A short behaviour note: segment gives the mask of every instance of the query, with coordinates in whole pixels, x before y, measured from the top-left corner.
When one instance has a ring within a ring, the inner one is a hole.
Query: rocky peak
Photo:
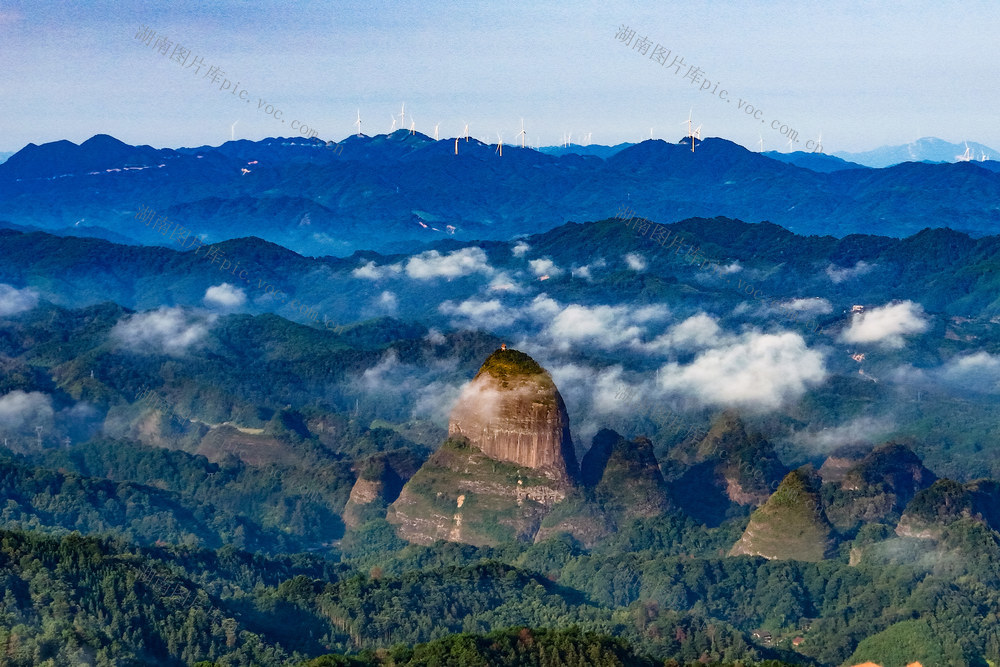
[[[549,374],[527,354],[511,349],[496,350],[487,358],[472,381],[464,388],[452,412],[449,424],[449,437],[464,437],[484,454],[491,458],[538,470],[551,479],[569,483],[578,476],[577,462],[569,430],[569,420],[563,400]]]
[[[669,504],[667,488],[654,453],[652,443],[648,438],[640,437],[630,442],[615,432],[603,428],[594,438],[592,447],[584,458],[581,476],[586,484],[593,487],[596,499],[611,516],[617,521],[638,517],[653,516],[663,512]]]
[[[770,443],[759,435],[748,433],[740,417],[734,411],[725,411],[715,418],[707,434],[692,447],[685,447],[671,456],[686,466],[682,475],[670,481],[674,499],[683,510],[698,520],[715,526],[727,517],[745,513],[745,508],[762,505],[788,470],[781,462]]]
[[[820,479],[809,465],[789,472],[766,503],[752,514],[750,522],[743,535],[730,551],[730,555],[754,555],[772,559],[786,559],[808,561],[819,561],[832,555],[834,549],[833,530],[823,511],[820,496]]]
[[[849,469],[842,482],[842,488],[849,490],[862,488],[864,486],[881,486],[893,491],[896,495],[901,508],[912,499],[916,492],[933,484],[936,480],[934,473],[922,465],[921,459],[907,446],[896,443],[888,443],[873,450],[859,462]]]
[[[943,527],[961,519],[971,519],[982,523],[993,530],[1000,530],[1000,483],[993,480],[978,480],[964,484],[946,478],[917,493],[904,512],[896,529],[897,534],[904,537],[933,538],[940,534]]]

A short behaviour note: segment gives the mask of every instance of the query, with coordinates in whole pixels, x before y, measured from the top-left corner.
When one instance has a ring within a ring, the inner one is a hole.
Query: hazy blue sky
[[[774,119],[799,131],[799,148],[822,133],[825,152],[863,150],[933,135],[950,141],[975,140],[1000,149],[999,96],[996,63],[1000,61],[1000,2],[713,2],[537,2],[460,3],[404,0],[389,3],[335,2],[88,2],[0,0],[0,151],[61,139],[78,142],[105,132],[129,143],[171,147],[221,143],[229,138],[234,121],[236,138],[289,137],[292,119],[316,128],[321,138],[337,140],[350,133],[359,107],[365,134],[385,133],[404,102],[419,131],[432,135],[438,121],[442,138],[460,135],[467,120],[472,134],[495,143],[498,130],[512,142],[523,116],[530,144],[557,144],[568,131],[577,143],[589,132],[593,143],[610,144],[653,136],[676,141],[691,108],[704,136],[721,136],[755,149],[762,135],[765,149],[788,150],[785,137],[769,126]],[[728,103],[675,73],[614,38],[621,24],[673,51],[729,95]],[[142,25],[188,49],[247,91],[243,101],[199,75],[134,39]],[[282,123],[257,108],[261,98],[281,110]],[[756,119],[737,108],[741,99],[762,110]]]

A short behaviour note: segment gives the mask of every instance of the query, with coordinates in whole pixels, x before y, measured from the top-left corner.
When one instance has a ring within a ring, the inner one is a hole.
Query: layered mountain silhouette
[[[625,201],[643,217],[667,223],[697,216],[727,216],[755,222],[767,220],[801,234],[880,234],[905,237],[927,227],[945,226],[978,235],[994,232],[1000,219],[993,204],[1000,194],[1000,176],[982,163],[937,164],[907,163],[884,169],[844,169],[829,156],[802,158],[804,168],[751,151],[724,139],[705,138],[693,154],[688,146],[651,139],[602,157],[572,153],[552,155],[509,145],[501,158],[493,145],[463,140],[439,140],[401,130],[389,135],[347,137],[334,151],[318,139],[274,139],[226,142],[223,146],[176,149],[135,148],[102,134],[78,146],[67,141],[26,147],[0,165],[0,221],[46,229],[62,229],[80,220],[150,244],[164,240],[133,219],[143,206],[211,241],[252,234],[311,255],[346,255],[359,248],[400,249],[443,239],[509,239],[516,235],[542,232],[571,220],[595,220],[610,217]]]

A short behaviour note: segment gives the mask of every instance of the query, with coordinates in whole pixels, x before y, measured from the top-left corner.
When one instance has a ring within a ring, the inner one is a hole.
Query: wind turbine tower
[[[502,138],[502,134],[498,132],[497,134],[498,142],[497,152],[500,157],[502,157],[502,149],[503,143]]]
[[[522,117],[521,122],[521,129],[519,133],[520,138],[521,136],[521,140],[522,148],[526,147],[525,146],[525,141],[526,133],[524,127],[524,122]]]
[[[357,113],[357,121],[356,119],[355,124],[357,127],[357,135],[361,137],[361,128],[362,122],[360,118],[360,111],[358,108]]]
[[[689,112],[689,117],[686,121],[682,121],[682,125],[687,123],[688,128],[688,132],[687,136],[690,137],[692,136],[692,132],[691,128],[692,124],[692,119],[693,107]]]

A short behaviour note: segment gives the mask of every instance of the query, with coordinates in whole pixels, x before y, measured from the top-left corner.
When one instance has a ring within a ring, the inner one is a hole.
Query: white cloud
[[[124,346],[137,352],[151,354],[166,354],[176,356],[184,354],[188,349],[202,344],[206,338],[210,328],[216,319],[214,315],[208,317],[187,312],[178,307],[169,308],[163,307],[157,310],[134,314],[121,319],[112,329],[111,336]]]
[[[806,450],[810,453],[824,455],[843,445],[866,444],[875,444],[891,433],[895,428],[895,422],[890,417],[860,417],[839,426],[824,428],[820,430],[801,430],[793,434],[790,439],[795,445]]]
[[[424,339],[434,345],[439,345],[443,344],[448,341],[445,336],[436,328],[430,328]]]
[[[0,283],[0,316],[8,316],[17,314],[32,309],[37,306],[39,298],[37,292],[30,288],[26,288],[19,290],[10,285],[6,284]]]
[[[815,298],[800,298],[782,302],[778,304],[779,309],[781,308],[805,314],[814,315],[831,313],[833,309],[832,305],[827,299],[817,297]]]
[[[520,293],[524,290],[518,283],[505,272],[498,272],[493,278],[486,289],[493,291],[502,291],[514,293]]]
[[[399,264],[380,266],[376,265],[374,261],[367,261],[361,266],[352,271],[352,275],[357,278],[377,280],[393,275],[399,275],[402,271],[402,266]]]
[[[841,268],[831,264],[826,269],[826,273],[832,282],[838,284],[847,280],[869,273],[875,266],[862,260],[856,263],[853,267],[845,268]]]
[[[630,322],[629,311],[627,307],[599,305],[591,307],[571,304],[562,309],[552,320],[545,329],[545,333],[561,351],[567,351],[576,345],[585,344],[605,349],[612,349],[621,345],[640,347],[644,329]]]
[[[480,247],[468,247],[443,255],[435,250],[425,251],[409,259],[406,265],[406,272],[409,277],[416,279],[429,279],[442,277],[449,279],[470,275],[474,273],[481,273],[488,276],[493,274],[493,270],[489,265],[486,254]]]
[[[563,270],[558,267],[550,258],[541,258],[528,261],[530,269],[536,276],[540,277],[544,275],[551,277],[556,277],[562,274]]]
[[[637,272],[645,271],[648,265],[645,259],[640,253],[631,252],[624,255],[623,258],[630,269]]]
[[[735,261],[727,265],[712,265],[712,270],[720,275],[726,275],[736,273],[742,271],[743,268],[739,261]]]
[[[713,317],[704,313],[698,313],[673,326],[670,330],[656,339],[655,344],[661,344],[667,347],[673,347],[692,350],[713,346],[719,343],[722,332],[717,320]]]
[[[212,286],[207,289],[203,299],[206,304],[211,306],[214,305],[226,308],[238,307],[244,305],[246,301],[246,294],[244,289],[236,287],[225,282],[219,285]]]
[[[571,274],[573,277],[580,278],[590,281],[593,279],[593,270],[595,269],[604,268],[607,264],[604,258],[599,258],[599,259],[587,265],[571,268]]]
[[[840,335],[843,341],[851,343],[875,343],[887,348],[901,348],[904,344],[903,336],[925,332],[929,326],[921,305],[910,301],[903,301],[853,314],[851,325]]]
[[[25,428],[31,428],[37,425],[50,426],[54,415],[51,396],[36,391],[26,392],[18,389],[0,397],[0,428],[13,431]]]
[[[937,374],[943,381],[963,389],[984,393],[1000,393],[1000,355],[992,355],[983,351],[952,358],[941,367]]]
[[[691,396],[704,404],[723,407],[739,407],[752,410],[772,410],[801,397],[809,387],[820,384],[827,376],[824,358],[820,352],[808,349],[802,337],[796,333],[768,334],[749,332],[741,336],[738,342],[702,352],[689,365],[668,364],[661,369],[660,383],[663,388]]]
[[[462,325],[491,330],[509,325],[517,318],[517,313],[505,307],[496,299],[485,301],[474,299],[469,299],[457,304],[451,301],[446,301],[439,305],[439,311],[454,318],[453,323],[457,325]]]
[[[530,245],[522,241],[516,244],[511,250],[514,257],[521,257],[530,250]]]
[[[377,307],[384,312],[391,315],[396,313],[398,308],[398,299],[393,292],[386,290],[381,293],[377,301]]]

